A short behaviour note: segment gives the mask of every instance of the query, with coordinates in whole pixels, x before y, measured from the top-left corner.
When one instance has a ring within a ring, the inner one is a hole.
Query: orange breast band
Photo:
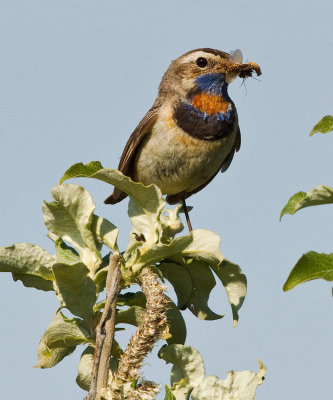
[[[228,111],[230,104],[229,102],[224,100],[221,96],[215,95],[210,95],[204,93],[193,95],[192,105],[197,109],[202,112],[213,115],[218,113],[222,113],[224,114]]]

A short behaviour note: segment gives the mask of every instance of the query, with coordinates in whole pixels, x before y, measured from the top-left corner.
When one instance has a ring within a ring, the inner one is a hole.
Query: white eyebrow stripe
[[[195,61],[197,58],[202,57],[216,60],[217,61],[221,60],[221,57],[212,53],[210,53],[203,51],[196,51],[194,52],[189,54],[182,59],[183,64],[184,63],[187,63],[193,61]]]

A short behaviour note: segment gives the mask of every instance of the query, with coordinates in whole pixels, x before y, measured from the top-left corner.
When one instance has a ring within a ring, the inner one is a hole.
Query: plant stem
[[[146,312],[144,316],[142,324],[138,327],[136,332],[132,337],[125,351],[122,355],[119,362],[118,369],[114,374],[111,386],[108,392],[108,398],[113,399],[154,399],[159,387],[152,382],[141,381],[140,384],[133,387],[129,384],[134,383],[140,378],[140,374],[144,359],[152,350],[155,344],[161,337],[167,325],[167,318],[166,314],[168,299],[163,295],[166,287],[159,282],[157,274],[154,273],[150,267],[144,267],[139,275],[138,281],[146,297]]]
[[[101,319],[96,329],[96,346],[89,393],[85,398],[85,400],[96,400],[100,399],[100,393],[101,389],[106,388],[108,380],[109,368],[112,346],[114,337],[115,327],[116,303],[118,294],[120,289],[119,286],[121,278],[121,274],[119,266],[119,261],[120,255],[118,251],[110,255],[109,266],[106,283],[106,302]]]

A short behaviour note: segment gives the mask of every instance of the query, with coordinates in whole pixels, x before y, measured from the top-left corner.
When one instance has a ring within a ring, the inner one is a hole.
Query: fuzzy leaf
[[[204,261],[208,263],[212,266],[217,265],[225,258],[220,250],[220,244],[221,240],[219,236],[213,232],[205,229],[198,229],[193,231],[192,230],[193,240],[191,243],[181,254],[186,257]]]
[[[61,347],[68,347],[75,346],[79,344],[87,343],[91,340],[90,336],[88,332],[83,325],[81,320],[76,318],[71,318],[71,319],[64,317],[62,313],[58,311],[43,335],[42,340],[47,346],[50,349]]]
[[[84,390],[89,391],[90,387],[91,377],[91,373],[93,365],[95,348],[93,346],[89,346],[83,351],[78,367],[78,374],[76,380],[78,386]],[[114,357],[114,348],[120,349],[120,353],[118,350],[119,355],[122,352],[117,342],[114,340],[112,348],[112,356],[110,360],[110,369],[114,372],[117,368],[118,361]],[[112,378],[110,373],[109,380]]]
[[[139,291],[137,292],[128,292],[124,294],[120,294],[117,299],[117,304],[123,306],[128,306],[127,310],[117,310],[116,320],[116,324],[123,323],[129,324],[135,326],[140,325],[143,321],[143,317],[146,310],[146,298],[143,292]]]
[[[191,277],[192,283],[192,292],[189,300],[187,304],[188,309],[194,314],[197,318],[205,320],[214,320],[222,318],[225,315],[220,315],[213,312],[208,306],[208,301],[210,294],[211,290],[215,287],[216,282],[212,272],[208,264],[202,261],[193,260],[193,261],[185,266]]]
[[[61,179],[59,183],[60,185],[65,181],[72,178],[81,177],[90,177],[103,168],[102,164],[98,161],[93,161],[85,165],[82,163],[77,163],[71,166],[64,174]]]
[[[253,400],[254,398],[257,387],[262,384],[266,370],[265,366],[259,361],[260,368],[257,373],[250,371],[228,371],[226,379],[222,380],[215,376],[208,376],[191,392],[191,400],[228,400],[232,399],[243,400]]]
[[[283,287],[283,291],[288,291],[297,285],[301,283],[316,279],[322,278],[328,281],[333,281],[333,253],[328,254],[311,251],[304,254],[298,261],[290,273],[288,278]]]
[[[99,292],[103,291],[105,288],[106,284],[106,280],[109,267],[107,266],[98,271],[95,276],[94,279],[95,284],[96,286],[96,290]]]
[[[52,281],[48,280],[46,280],[38,276],[29,274],[13,273],[12,274],[13,279],[16,283],[18,280],[22,282],[24,286],[28,287],[32,287],[39,290],[48,291],[52,291],[54,290],[54,286]]]
[[[280,221],[283,215],[288,214],[293,215],[299,210],[306,207],[320,205],[329,204],[333,203],[333,189],[323,185],[320,185],[306,193],[304,192],[299,192],[293,195],[288,201],[281,213],[280,217]]]
[[[91,230],[95,205],[89,193],[83,188],[77,185],[69,184],[68,185],[58,186],[51,189],[52,195],[55,201],[51,203],[44,202],[42,207],[44,215],[44,221],[46,226],[50,232],[60,237],[76,249],[80,255],[81,260],[88,266],[89,270],[93,272],[98,268],[100,261],[100,255],[96,245],[94,234]]]
[[[143,266],[154,264],[161,261],[165,258],[169,259],[173,257],[180,256],[185,249],[190,245],[193,240],[192,234],[189,235],[177,237],[168,244],[159,243],[148,248],[143,246],[141,250],[141,254],[138,260],[135,260],[133,267],[133,272],[138,272]],[[130,265],[130,259],[127,265]]]
[[[141,248],[141,255],[132,268],[134,272],[138,272],[143,266],[157,263],[163,260],[164,258],[171,259],[175,258],[176,260],[180,257],[191,258],[204,261],[212,265],[218,265],[223,259],[223,255],[219,248],[220,244],[220,240],[219,236],[212,232],[204,229],[198,229],[193,231],[188,235],[177,237],[168,244],[159,243],[147,249]]]
[[[75,315],[83,318],[88,326],[93,315],[93,309],[96,299],[96,288],[94,283],[88,275],[89,271],[83,263],[71,264],[73,265],[56,263],[53,267],[54,274],[56,279],[57,287],[58,285],[57,295],[62,303],[62,305]]]
[[[163,237],[160,241],[166,240],[170,240],[168,239],[173,238],[176,234],[181,232],[184,228],[184,224],[181,221],[179,214],[183,212],[183,208],[182,204],[178,204],[174,209],[165,209],[160,216],[160,221],[162,225]]]
[[[203,361],[198,351],[192,347],[178,344],[172,344],[174,345],[163,346],[158,353],[159,358],[163,359],[167,363],[172,363],[173,365],[171,372],[171,387],[167,387],[178,400],[187,400],[192,389],[200,384],[204,377],[204,366]]]
[[[131,199],[129,203],[129,216],[134,227],[138,232],[143,234],[147,243],[153,243],[157,242],[159,235],[159,224],[156,218],[160,215],[161,211],[166,203],[162,196],[160,189],[154,185],[144,186],[143,184],[134,182],[119,171],[114,169],[104,169],[99,162],[94,161],[87,164],[78,163],[69,168],[61,179],[60,184],[69,178],[86,177],[97,179],[113,185],[117,187],[129,195]]]
[[[107,253],[103,258],[98,270],[93,278],[95,283],[97,292],[100,292],[104,290],[106,285],[106,281],[107,275],[109,268],[109,264],[110,254],[112,253]]]
[[[140,325],[143,321],[143,317],[145,312],[145,309],[137,306],[133,306],[131,307],[130,307],[126,310],[121,311],[117,311],[116,320],[116,324],[124,323],[136,326]]]
[[[117,250],[117,240],[119,231],[118,228],[105,218],[97,216],[98,215],[93,215],[92,231],[95,233],[96,240],[101,244],[105,244],[113,250]]]
[[[76,345],[89,342],[91,339],[87,331],[82,325],[80,320],[76,319],[68,319],[63,316],[61,312],[57,312],[41,339],[38,348],[38,357],[39,361],[36,367],[45,368],[49,368],[54,366],[60,362],[64,357],[72,353],[75,349]]]
[[[247,281],[246,277],[238,265],[234,264],[227,260],[223,260],[222,263],[217,266],[213,266],[214,271],[221,281],[227,293],[229,301],[231,305],[233,316],[233,324],[234,328],[237,325],[239,317],[238,312],[244,302],[247,290]]]
[[[84,390],[89,391],[91,378],[91,373],[93,365],[95,348],[92,346],[88,346],[82,353],[78,367],[78,374],[76,380],[76,382],[80,388]]]
[[[142,308],[146,308],[146,298],[143,292],[141,291],[137,291],[139,292],[127,292],[123,294],[119,294],[117,298],[117,304],[121,306],[138,306]]]
[[[178,308],[170,298],[169,301],[166,313],[167,315],[167,320],[169,328],[169,332],[172,336],[166,340],[168,344],[184,344],[186,339],[187,330],[186,329],[186,325],[182,315]]]
[[[47,280],[54,280],[52,269],[52,267],[55,262],[54,257],[45,250],[38,246],[27,243],[17,243],[10,246],[0,248],[0,272],[11,272],[35,275]]]
[[[61,237],[58,237],[55,242],[57,262],[59,263],[70,264],[75,264],[79,262],[81,262],[79,255],[74,248],[73,248],[69,246],[63,241]]]
[[[332,131],[333,129],[333,116],[331,115],[326,115],[328,116],[324,116],[313,128],[310,133],[310,136],[318,132],[324,133],[324,134]]]
[[[45,250],[38,246],[27,243],[16,243],[11,246],[5,247],[0,247],[0,272],[11,272],[13,277],[14,281],[20,280],[26,287],[33,287],[37,289],[46,291],[53,290],[53,282],[54,278],[52,268],[55,262],[55,258]]]
[[[44,369],[47,368],[51,368],[58,364],[65,357],[73,353],[76,347],[77,346],[62,347],[54,348],[52,349],[48,348],[42,338],[38,348],[38,359],[39,361],[36,367]]]
[[[178,302],[178,307],[181,308],[185,306],[189,301],[193,289],[192,286],[192,282],[190,274],[187,270],[183,265],[169,262],[162,262],[158,267],[162,273],[163,277],[167,279],[172,285],[176,293]]]

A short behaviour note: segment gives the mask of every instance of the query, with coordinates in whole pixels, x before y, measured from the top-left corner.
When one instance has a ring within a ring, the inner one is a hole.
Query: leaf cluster
[[[61,184],[67,179],[81,177],[95,178],[116,186],[130,196],[128,212],[133,227],[127,249],[121,253],[122,290],[117,300],[116,331],[122,330],[123,324],[139,326],[145,312],[146,300],[142,291],[132,292],[128,291],[143,267],[149,266],[157,271],[162,280],[168,280],[173,287],[177,296],[177,306],[171,299],[167,310],[169,333],[165,339],[169,345],[184,345],[186,337],[186,326],[180,310],[188,309],[199,319],[212,320],[224,317],[212,311],[208,305],[210,294],[216,283],[216,278],[222,282],[232,308],[234,326],[238,320],[238,313],[246,294],[246,278],[239,266],[225,259],[220,250],[220,238],[215,233],[202,229],[195,230],[186,235],[178,235],[184,228],[180,218],[181,206],[177,206],[173,209],[165,209],[166,203],[158,187],[153,185],[147,186],[134,182],[116,170],[103,168],[99,162],[92,162],[86,165],[76,164],[68,169],[62,178],[60,184],[51,190],[53,201],[43,203],[44,222],[49,232],[48,236],[54,243],[56,252],[52,255],[37,245],[26,243],[17,243],[11,246],[0,248],[0,271],[12,273],[13,279],[21,281],[25,286],[55,293],[59,301],[59,307],[40,341],[38,349],[38,368],[51,368],[75,350],[78,345],[86,345],[80,359],[77,383],[88,391],[94,354],[96,329],[106,301],[99,298],[105,288],[109,254],[119,250],[117,242],[118,228],[109,221],[95,213],[95,205],[89,193],[81,186],[74,184]],[[114,341],[110,368],[114,369],[123,351]]]
[[[214,375],[205,376],[204,363],[198,351],[190,346],[175,344],[176,345],[164,346],[160,349],[158,356],[167,362],[173,364],[171,372],[171,386],[166,385],[166,393],[165,400],[185,400],[189,399],[194,400],[227,400],[231,399],[246,400],[253,400],[258,386],[262,384],[266,370],[265,366],[258,360],[260,368],[257,373],[250,371],[231,371],[227,372],[227,377],[223,380]]]

